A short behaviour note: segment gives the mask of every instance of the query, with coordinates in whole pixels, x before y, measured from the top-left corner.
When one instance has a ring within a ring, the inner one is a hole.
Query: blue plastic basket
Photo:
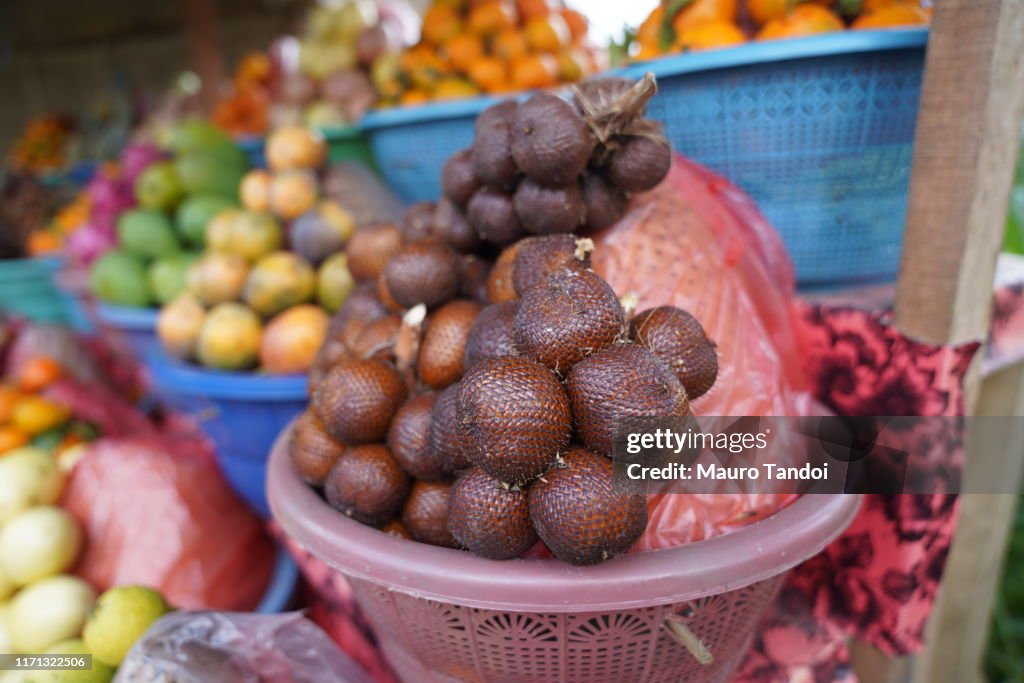
[[[752,43],[727,49],[677,55],[631,66],[618,73],[636,78],[651,70],[658,77],[659,93],[650,103],[647,115],[662,122],[675,150],[731,179],[751,195],[783,237],[795,266],[799,283],[804,285],[891,279],[896,275],[901,247],[912,150],[928,29],[915,28],[878,31],[850,31],[800,39]],[[449,155],[471,143],[476,115],[496,100],[478,99],[375,112],[363,119],[379,171],[406,201],[438,198],[440,169]]]
[[[56,258],[27,258],[23,259],[0,260],[0,313],[9,313],[38,322],[53,323],[66,323],[68,318],[68,312],[64,298],[57,286],[55,277],[60,265],[60,260]]]
[[[160,309],[127,307],[103,303],[98,303],[95,309],[101,331],[115,343],[128,351],[138,360],[144,361],[158,346],[155,328]]]
[[[305,409],[307,402],[307,378],[299,375],[277,376],[216,371],[174,361],[158,349],[146,359],[156,396],[170,407],[196,419],[216,446],[218,461],[230,484],[253,508],[265,517],[270,517],[264,489],[266,462],[275,439],[288,423]]]
[[[235,146],[244,153],[251,167],[260,169],[266,168],[266,164],[264,152],[265,144],[265,139],[261,136],[242,136],[235,139]]]

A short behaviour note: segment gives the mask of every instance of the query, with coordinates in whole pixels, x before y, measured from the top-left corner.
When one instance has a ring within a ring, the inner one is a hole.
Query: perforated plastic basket
[[[39,322],[62,323],[68,320],[68,312],[63,297],[55,282],[55,276],[60,264],[59,258],[28,258],[24,259],[0,260],[0,312],[9,313]]]
[[[902,238],[913,141],[927,35],[927,29],[898,29],[881,31],[850,31],[807,38],[745,44],[734,48],[677,55],[632,66],[619,72],[636,78],[651,70],[658,78],[659,93],[648,106],[649,117],[662,121],[675,150],[729,178],[750,194],[783,237],[802,285],[893,279],[897,272]],[[376,112],[363,119],[377,164],[385,179],[408,201],[438,198],[440,169],[449,155],[471,143],[476,115],[495,100],[479,99]]]
[[[157,397],[173,408],[196,419],[216,446],[218,462],[232,487],[258,512],[266,517],[269,513],[264,487],[268,454],[276,437],[305,407],[307,402],[307,378],[300,375],[266,375],[215,371],[171,360],[158,348],[146,358],[152,384]]]
[[[160,309],[150,308],[137,308],[101,303],[96,303],[95,312],[101,332],[109,337],[115,344],[128,351],[138,360],[144,361],[149,354],[155,350],[158,344],[155,328]]]
[[[806,496],[770,518],[730,534],[688,546],[621,557],[595,567],[579,568],[554,560],[491,561],[463,552],[398,539],[350,520],[327,505],[295,472],[287,453],[284,433],[271,454],[267,486],[274,517],[290,537],[349,580],[356,600],[374,626],[389,661],[405,683],[501,683],[725,683],[743,658],[758,622],[789,569],[819,552],[851,522],[860,504],[858,496]]]

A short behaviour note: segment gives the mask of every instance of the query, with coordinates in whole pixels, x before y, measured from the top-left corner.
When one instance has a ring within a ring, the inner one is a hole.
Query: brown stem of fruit
[[[653,73],[649,72],[617,98],[608,102],[599,101],[586,96],[579,88],[575,88],[575,98],[583,114],[584,119],[599,142],[596,160],[600,166],[617,148],[616,137],[626,135],[639,135],[664,139],[655,123],[640,118],[647,103],[657,92],[657,84]]]

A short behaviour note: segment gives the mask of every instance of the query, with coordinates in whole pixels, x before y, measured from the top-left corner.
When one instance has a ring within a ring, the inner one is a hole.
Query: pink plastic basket
[[[385,655],[405,683],[453,683],[459,681],[487,683],[724,683],[742,660],[758,622],[789,569],[818,553],[851,522],[859,506],[858,496],[805,496],[770,518],[733,533],[688,546],[621,557],[596,567],[579,568],[554,560],[491,561],[465,553],[395,538],[350,520],[333,510],[294,473],[281,436],[275,445],[268,470],[268,494],[274,517],[290,537],[349,580],[356,599],[377,631]]]

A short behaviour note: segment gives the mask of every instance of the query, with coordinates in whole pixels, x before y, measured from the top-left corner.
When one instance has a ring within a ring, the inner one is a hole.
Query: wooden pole
[[[915,145],[904,248],[896,300],[895,324],[910,336],[944,345],[985,338],[988,330],[995,263],[1001,244],[1024,103],[1024,64],[1020,42],[1024,32],[1024,0],[937,0],[928,50]],[[992,568],[1000,559],[1006,524],[990,515],[1007,516],[1009,506],[993,497],[964,496],[960,524],[930,624],[925,652],[913,661],[894,661],[867,647],[855,647],[855,665],[863,680],[875,683],[909,680],[922,683],[973,683],[979,679],[979,663],[984,641],[966,630],[977,630],[989,617],[996,573]],[[970,452],[967,467],[983,475],[998,471],[993,458],[1021,459],[1020,450]],[[968,413],[973,412],[979,379],[976,369],[968,378]],[[1019,411],[1021,403],[1014,399],[1006,409]],[[1017,397],[1017,389],[1005,393]]]
[[[199,99],[204,111],[211,112],[216,103],[225,73],[223,55],[221,49],[216,4],[214,0],[186,0],[184,4],[185,15],[185,32],[193,69],[200,78],[202,83]]]

